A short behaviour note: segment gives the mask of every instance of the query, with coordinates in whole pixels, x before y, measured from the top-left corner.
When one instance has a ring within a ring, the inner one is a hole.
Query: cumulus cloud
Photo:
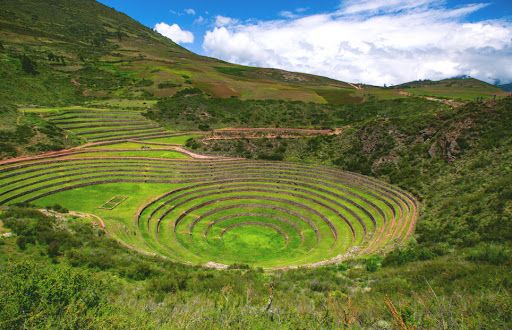
[[[512,22],[505,20],[491,20],[466,22],[465,17],[483,8],[485,4],[471,4],[455,8],[447,8],[441,0],[345,0],[340,7],[331,13],[294,18],[238,24],[229,23],[218,24],[204,35],[203,49],[209,55],[240,64],[279,68],[322,75],[346,81],[367,83],[379,85],[400,83],[420,79],[441,79],[465,74],[491,82],[497,79],[508,82],[512,80]]]
[[[177,43],[194,43],[194,36],[192,32],[184,30],[177,24],[168,25],[167,23],[162,22],[155,25],[154,30]]]

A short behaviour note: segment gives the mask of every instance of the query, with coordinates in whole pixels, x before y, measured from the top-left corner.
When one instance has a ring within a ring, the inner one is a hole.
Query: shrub
[[[381,267],[382,263],[382,258],[379,256],[372,256],[365,260],[365,262],[366,270],[370,272],[374,272],[378,270]]]
[[[25,250],[26,248],[27,241],[26,237],[22,236],[19,236],[16,241],[17,246],[22,250]]]
[[[69,210],[65,208],[59,204],[55,204],[52,206],[46,206],[47,211],[48,210],[52,210],[61,213],[69,213]]]
[[[152,80],[148,79],[140,79],[142,80],[138,80],[135,84],[135,86],[140,87],[148,87],[153,85],[155,83]]]
[[[202,131],[209,131],[211,129],[209,125],[204,123],[198,125],[198,129]]]
[[[159,83],[158,86],[159,89],[174,88],[181,87],[181,84],[177,84],[172,82],[161,82],[163,83]]]
[[[248,264],[246,264],[235,263],[231,265],[227,268],[230,269],[246,270],[251,268],[250,267]]]
[[[199,148],[201,145],[200,143],[193,138],[191,138],[186,141],[185,146],[194,150]]]
[[[260,154],[256,157],[259,159],[264,160],[268,160],[281,161],[284,159],[284,155],[276,152],[277,153],[265,154]]]
[[[177,92],[177,93],[172,97],[177,98],[184,96],[188,96],[199,95],[203,94],[203,92],[201,89],[197,88],[193,87],[195,88],[187,88]]]
[[[26,73],[32,75],[37,75],[38,73],[37,69],[36,71],[36,66],[35,62],[30,59],[27,55],[22,55],[20,59],[22,70]]]
[[[172,278],[167,277],[165,278],[160,278],[152,279],[149,283],[148,290],[157,293],[175,293],[178,289],[178,285],[176,280]]]
[[[60,243],[57,241],[51,241],[48,245],[47,249],[47,253],[50,258],[54,258],[60,255]]]
[[[447,248],[441,245],[430,247],[422,246],[414,243],[403,248],[399,248],[393,251],[384,258],[383,262],[383,266],[391,266],[389,265],[397,266],[416,261],[421,260],[428,260],[433,258],[437,256],[443,255],[447,253]]]
[[[481,244],[470,251],[467,259],[476,262],[484,262],[489,263],[495,265],[503,265],[512,262],[512,253],[511,249],[503,245],[494,244],[490,244]]]
[[[61,328],[78,329],[91,327],[91,321],[104,315],[106,304],[105,296],[108,286],[100,278],[95,278],[89,273],[67,267],[53,265],[45,266],[31,261],[12,263],[3,269],[0,275],[0,291],[3,295],[0,299],[0,329],[47,328]]]
[[[126,272],[126,276],[131,279],[136,280],[144,280],[151,276],[154,272],[150,265],[149,265],[145,263],[139,263],[129,268]]]

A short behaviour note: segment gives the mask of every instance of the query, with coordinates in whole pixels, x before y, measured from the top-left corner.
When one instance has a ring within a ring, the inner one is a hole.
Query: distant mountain
[[[460,77],[445,79],[437,81],[427,80],[422,80],[414,81],[394,86],[392,88],[402,89],[410,94],[420,96],[427,96],[458,99],[469,100],[473,100],[480,97],[486,97],[503,96],[507,94],[504,91],[496,86],[477,79],[466,76],[460,76]]]
[[[512,83],[507,84],[499,85],[498,86],[498,87],[505,91],[512,92]]]

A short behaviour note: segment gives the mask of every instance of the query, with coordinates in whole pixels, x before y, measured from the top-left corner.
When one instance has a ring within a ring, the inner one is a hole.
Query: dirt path
[[[243,138],[244,139],[252,139],[267,138],[271,139],[280,138],[299,138],[317,136],[323,135],[328,136],[341,134],[345,128],[327,129],[314,129],[292,128],[226,128],[224,129],[220,129],[214,130],[209,134],[200,139],[203,141],[220,140],[231,140]]]
[[[449,106],[453,108],[456,108],[461,106],[465,104],[464,102],[457,101],[449,99],[443,99],[432,97],[426,96],[422,97],[426,99],[426,100],[433,101],[437,102],[442,103]]]

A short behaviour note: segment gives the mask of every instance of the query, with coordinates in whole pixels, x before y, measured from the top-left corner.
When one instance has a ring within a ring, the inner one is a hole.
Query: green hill
[[[453,78],[436,81],[426,80],[414,81],[394,86],[392,87],[395,88],[402,89],[411,95],[418,96],[437,97],[441,98],[467,100],[474,100],[479,97],[483,97],[487,98],[497,96],[505,96],[506,94],[503,90],[495,86],[474,78],[466,77],[460,78]]]
[[[0,49],[1,67],[0,98],[11,102],[24,103],[62,104],[80,101],[86,97],[145,98],[169,96],[184,88],[196,87],[215,97],[226,97],[237,96],[242,98],[263,99],[267,98],[323,102],[349,95],[356,90],[349,84],[322,77],[273,69],[264,69],[234,65],[214,59],[197,55],[190,52],[125,15],[92,0],[78,1],[59,0],[50,2],[6,0],[2,2],[0,14]]]

